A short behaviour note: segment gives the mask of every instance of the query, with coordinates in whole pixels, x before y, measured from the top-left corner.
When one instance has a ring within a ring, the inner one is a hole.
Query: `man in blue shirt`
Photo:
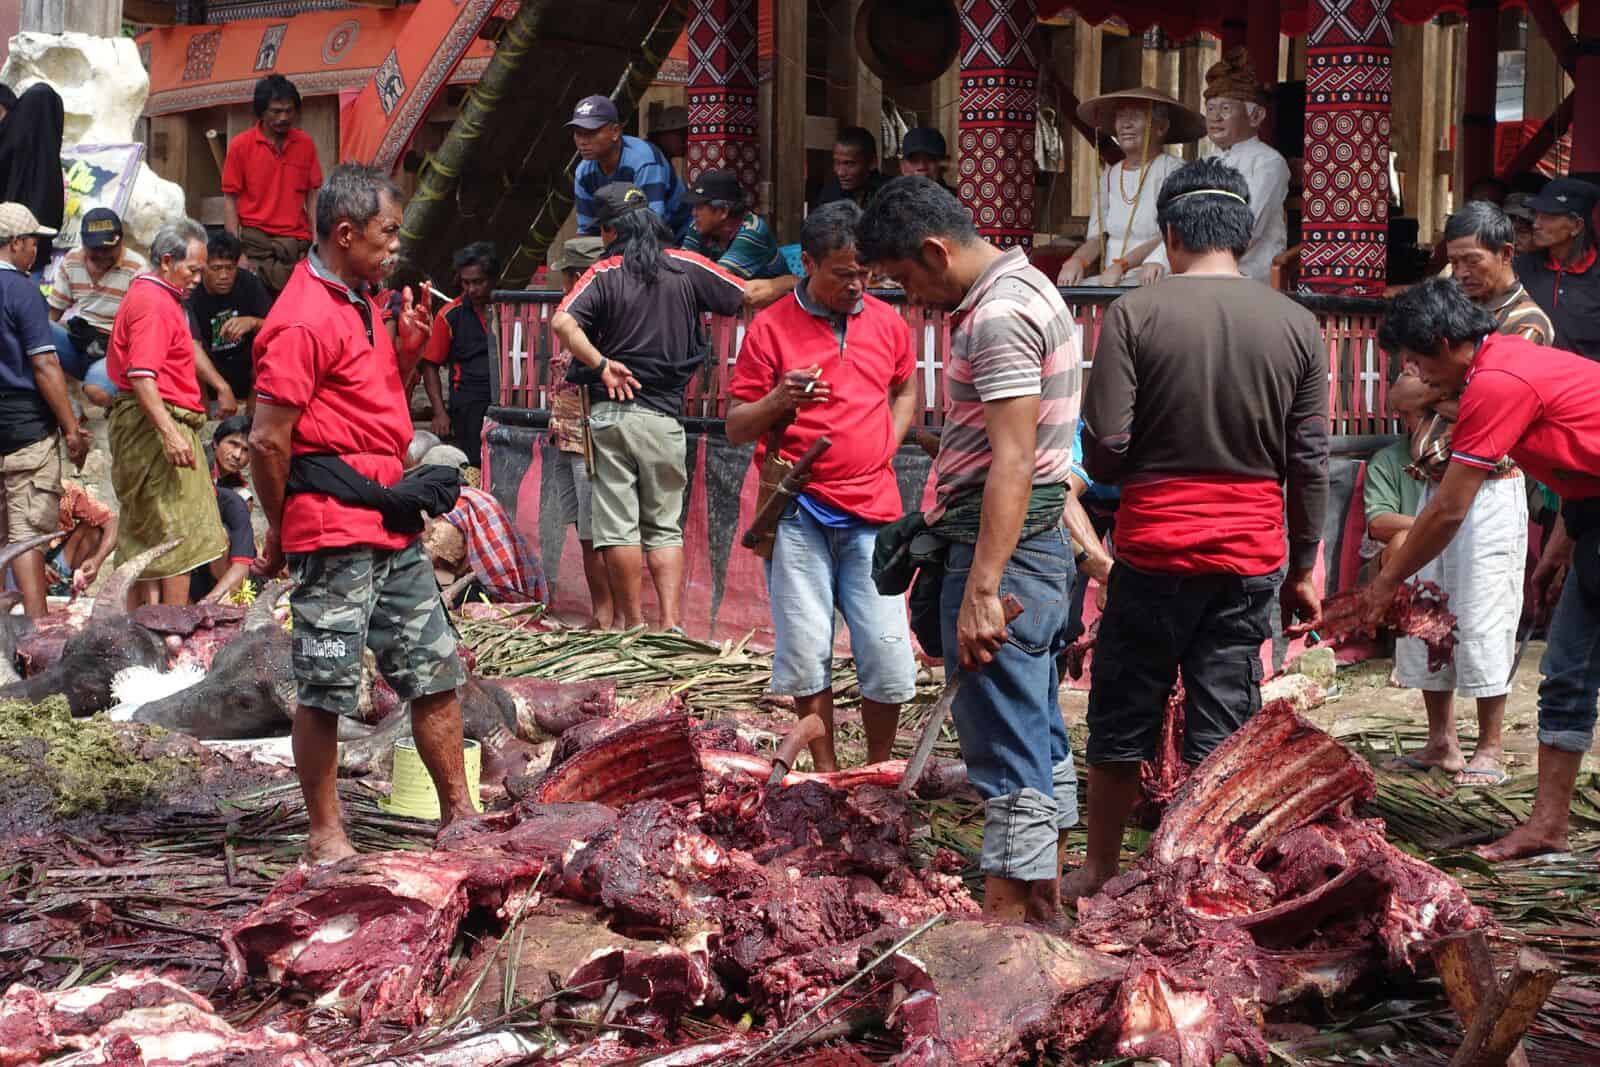
[[[574,193],[580,235],[599,235],[594,196],[601,187],[613,183],[632,184],[645,194],[651,207],[673,231],[675,240],[682,240],[691,223],[690,207],[684,200],[684,185],[661,150],[649,141],[622,133],[617,107],[608,97],[595,95],[579,101],[568,124],[582,160],[575,174]]]
[[[38,285],[28,277],[37,253],[38,238],[54,236],[55,230],[42,226],[27,207],[16,203],[0,203],[0,510],[7,545],[59,530],[59,503],[62,473],[59,444],[63,439],[72,462],[81,468],[88,450],[88,442],[68,398],[66,381],[55,350],[47,306]],[[25,553],[11,565],[27,616],[36,618],[45,614],[47,585],[43,554],[36,550]]]

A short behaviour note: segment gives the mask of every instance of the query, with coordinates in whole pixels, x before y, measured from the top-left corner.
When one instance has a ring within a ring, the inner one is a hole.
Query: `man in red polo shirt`
[[[915,358],[908,326],[889,306],[865,293],[868,271],[857,260],[855,233],[861,209],[842,199],[811,212],[800,234],[807,279],[753,320],[736,363],[726,433],[733,444],[759,440],[754,461],[759,466],[771,448],[793,461],[825,434],[832,444],[816,461],[805,489],[781,518],[766,569],[776,642],[771,691],[794,697],[798,716],[818,715],[827,725],[826,735],[810,745],[817,770],[835,770],[831,668],[836,612],[844,615],[859,676],[869,763],[889,759],[901,704],[915,695],[915,670],[904,599],[879,594],[871,576],[873,551],[879,527],[900,517],[904,508],[891,462],[916,410]]]
[[[398,192],[378,170],[348,163],[332,170],[318,197],[316,249],[294,271],[255,344],[257,405],[251,437],[252,471],[268,526],[263,569],[276,573],[286,552],[292,578],[293,666],[299,700],[292,731],[295,762],[311,821],[306,854],[314,862],[333,861],[355,852],[343,828],[336,791],[338,716],[355,714],[360,696],[363,646],[373,649],[381,673],[402,699],[410,701],[414,739],[437,789],[443,824],[474,814],[463,770],[463,730],[456,690],[465,677],[454,634],[418,536],[390,529],[380,511],[313,491],[287,493],[292,465],[307,456],[337,456],[359,475],[391,488],[402,478],[412,427],[403,382],[421,355],[429,329],[429,309],[404,290],[395,348],[370,291],[392,271],[398,252],[402,211]]]
[[[296,86],[282,75],[272,74],[257,81],[252,105],[258,122],[229,143],[222,176],[226,229],[240,237],[244,251],[261,280],[275,294],[282,290],[294,265],[304,256],[311,243],[311,218],[323,176],[313,140],[296,126],[302,102]]]
[[[1519,336],[1497,334],[1493,317],[1450,280],[1432,279],[1398,296],[1386,316],[1379,339],[1384,349],[1417,366],[1425,382],[1461,400],[1451,443],[1451,460],[1439,486],[1416,519],[1407,538],[1366,590],[1364,608],[1368,623],[1380,625],[1400,584],[1447,548],[1504,455],[1557,492],[1563,500],[1562,517],[1529,581],[1529,601],[1542,611],[1554,602],[1539,691],[1537,792],[1530,818],[1502,839],[1476,850],[1491,863],[1569,849],[1570,806],[1582,760],[1592,745],[1600,693],[1600,366],[1578,355],[1536,345]]]

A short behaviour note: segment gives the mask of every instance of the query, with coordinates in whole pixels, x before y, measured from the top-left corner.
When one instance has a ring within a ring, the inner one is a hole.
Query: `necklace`
[[[1151,161],[1148,160],[1139,165],[1138,171],[1140,176],[1133,195],[1129,194],[1125,186],[1125,182],[1128,166],[1125,160],[1118,175],[1119,193],[1125,204],[1132,205],[1136,202],[1142,189],[1144,180],[1144,172],[1149,166]]]

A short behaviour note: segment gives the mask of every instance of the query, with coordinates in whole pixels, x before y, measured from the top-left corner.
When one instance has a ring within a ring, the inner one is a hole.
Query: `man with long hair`
[[[592,527],[595,547],[604,555],[618,620],[625,628],[642,624],[642,565],[648,561],[657,597],[660,629],[679,629],[683,561],[681,516],[686,477],[684,431],[680,421],[686,384],[704,356],[699,340],[700,317],[707,312],[733,316],[743,308],[744,283],[700,255],[675,248],[673,233],[653,210],[646,194],[635,186],[613,182],[594,194],[596,217],[607,252],[565,298],[552,319],[552,330],[575,360],[568,378],[588,385],[591,399],[590,428],[595,456]]]
[[[221,175],[226,229],[239,237],[254,270],[274,295],[283,289],[295,264],[304,256],[311,245],[316,196],[323,177],[313,139],[297,126],[301,109],[301,94],[289,79],[277,73],[260,78],[254,89],[252,104],[257,123],[230,141]]]

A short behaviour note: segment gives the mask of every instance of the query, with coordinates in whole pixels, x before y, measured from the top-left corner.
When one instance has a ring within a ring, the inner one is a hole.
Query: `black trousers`
[[[1097,632],[1088,715],[1088,764],[1140,762],[1154,757],[1168,699],[1181,666],[1186,693],[1183,759],[1198,763],[1260,709],[1261,645],[1272,636],[1271,609],[1284,571],[1259,576],[1152,574],[1118,562],[1111,573],[1106,609]]]
[[[466,395],[453,391],[448,402],[448,409],[454,438],[453,443],[467,455],[471,466],[477,467],[481,464],[482,442],[482,428],[490,401],[487,395],[481,396]]]

